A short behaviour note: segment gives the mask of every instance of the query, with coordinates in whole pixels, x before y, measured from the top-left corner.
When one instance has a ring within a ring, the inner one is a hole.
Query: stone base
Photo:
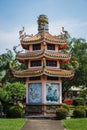
[[[46,115],[55,114],[56,113],[56,109],[61,106],[61,104],[57,104],[53,105],[55,104],[49,105],[45,104],[41,105],[37,105],[33,104],[35,105],[26,105],[25,113],[28,115],[39,115],[37,114],[42,115]]]

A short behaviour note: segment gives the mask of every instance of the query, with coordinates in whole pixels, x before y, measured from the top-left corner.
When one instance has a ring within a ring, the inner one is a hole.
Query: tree
[[[0,82],[3,86],[3,83],[9,82],[10,80],[10,83],[13,79],[13,76],[11,75],[9,65],[10,61],[14,59],[14,57],[12,51],[7,49],[7,53],[5,53],[1,55],[0,56]]]
[[[72,59],[74,59],[78,61],[79,65],[78,70],[77,68],[75,76],[73,80],[73,85],[79,87],[77,86],[81,86],[79,85],[86,87],[87,85],[87,42],[83,39],[79,38],[81,39],[74,39],[76,38],[72,39],[72,40],[74,43],[73,55]]]
[[[71,41],[69,42],[73,44],[73,50],[72,57],[70,63],[67,64],[62,66],[64,69],[64,67],[67,68],[71,67],[71,68],[75,70],[75,75],[73,79],[71,80],[69,80],[63,79],[63,92],[67,91],[66,92],[70,89],[71,86],[75,86],[77,87],[82,86],[86,87],[87,85],[87,43],[84,39],[80,38],[78,39],[74,38],[70,40]]]
[[[13,76],[11,72],[12,71],[11,68],[12,70],[11,66],[13,63],[13,69],[16,68],[17,70],[21,70],[27,67],[25,66],[27,65],[19,64],[18,65],[17,61],[14,56],[11,50],[7,49],[7,52],[1,55],[0,56],[0,82],[2,85],[2,87],[4,83],[5,84],[9,82],[10,83],[12,83],[19,80],[20,79],[17,79]],[[22,83],[24,80],[25,79],[22,79]]]

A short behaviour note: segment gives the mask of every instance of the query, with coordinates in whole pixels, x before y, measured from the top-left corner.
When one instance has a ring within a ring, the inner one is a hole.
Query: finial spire
[[[49,28],[48,30],[48,19],[46,15],[43,14],[39,16],[37,21],[38,23],[38,32],[40,32],[44,31],[48,32]]]

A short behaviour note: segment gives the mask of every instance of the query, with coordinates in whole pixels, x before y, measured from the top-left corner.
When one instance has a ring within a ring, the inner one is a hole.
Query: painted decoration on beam
[[[52,104],[59,103],[60,103],[60,84],[58,83],[46,83],[46,103],[52,103],[50,104],[54,103]]]
[[[40,83],[30,83],[28,86],[28,103],[33,104],[34,103],[38,103],[36,104],[41,103],[42,103],[42,84]]]

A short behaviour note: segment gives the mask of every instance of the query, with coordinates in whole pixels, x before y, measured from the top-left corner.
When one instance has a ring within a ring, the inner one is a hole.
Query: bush
[[[86,108],[87,107],[83,106],[79,105],[81,106],[76,106],[75,109],[80,109],[85,110]]]
[[[74,98],[73,100],[73,104],[74,106],[83,105],[85,104],[85,102],[83,98]]]
[[[9,107],[9,108],[6,113],[6,117],[9,118],[18,118],[22,117],[23,111],[23,109],[19,106],[16,105],[14,106]]]
[[[65,99],[64,102],[65,103],[68,105],[72,105],[73,104],[73,100],[71,99]]]
[[[76,110],[73,111],[73,115],[75,118],[79,118],[86,117],[86,113],[85,109],[82,109],[82,107],[78,107],[74,109]]]
[[[85,109],[86,115],[87,118],[87,106]]]
[[[63,108],[67,109],[68,113],[70,109],[69,105],[63,103],[62,106]]]
[[[0,114],[3,110],[3,107],[1,101],[0,104]]]
[[[61,120],[61,119],[65,119],[67,117],[68,113],[67,109],[60,107],[62,108],[58,108],[56,111],[56,119]]]

